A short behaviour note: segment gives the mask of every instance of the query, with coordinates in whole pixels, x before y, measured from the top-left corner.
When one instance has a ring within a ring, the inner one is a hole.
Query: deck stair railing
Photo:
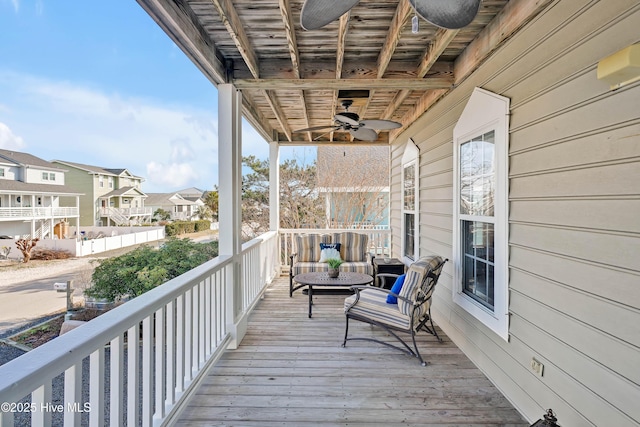
[[[121,213],[119,209],[115,208],[109,208],[102,208],[102,216],[107,217],[113,221],[114,221],[116,225],[129,225],[129,217]]]
[[[207,370],[233,341],[232,331],[240,318],[245,319],[279,269],[278,251],[278,232],[272,231],[244,244],[242,250],[242,281],[232,273],[238,261],[232,257],[218,257],[166,283],[15,359],[0,367],[0,402],[7,402],[25,409],[27,420],[18,423],[36,426],[103,426],[107,421],[110,425],[151,426],[169,425],[196,388]],[[0,411],[0,427],[13,426],[15,418],[11,411]],[[63,382],[53,379],[61,375],[65,378]],[[88,382],[88,396],[83,388]],[[60,413],[50,408],[63,408]]]

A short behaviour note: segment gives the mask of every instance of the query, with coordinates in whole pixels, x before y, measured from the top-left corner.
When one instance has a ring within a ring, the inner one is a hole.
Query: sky
[[[0,0],[0,148],[25,152],[49,161],[62,160],[109,168],[125,168],[135,175],[145,178],[142,189],[146,192],[170,192],[190,187],[212,189],[218,182],[217,151],[217,90],[134,0],[85,1],[71,0]],[[269,145],[248,123],[243,122],[243,155],[254,155],[261,159],[268,159]],[[281,159],[295,158],[304,162],[315,155],[309,148],[282,148]]]

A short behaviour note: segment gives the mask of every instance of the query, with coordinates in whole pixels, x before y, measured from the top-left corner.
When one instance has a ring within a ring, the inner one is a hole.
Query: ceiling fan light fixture
[[[305,0],[301,12],[300,22],[303,29],[308,30],[315,30],[323,27],[336,20],[355,6],[360,0]]]
[[[458,29],[464,27],[473,21],[478,12],[481,0],[412,0],[411,3],[418,15],[427,21],[439,27],[447,29]]]

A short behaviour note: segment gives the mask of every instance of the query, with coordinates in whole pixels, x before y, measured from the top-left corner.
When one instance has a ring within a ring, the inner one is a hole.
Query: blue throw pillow
[[[406,274],[401,274],[403,275],[398,276],[394,284],[391,289],[391,293],[392,292],[396,294],[400,294],[402,288],[404,283],[405,278]],[[386,302],[390,304],[397,304],[397,297],[393,295],[389,294],[387,298]]]

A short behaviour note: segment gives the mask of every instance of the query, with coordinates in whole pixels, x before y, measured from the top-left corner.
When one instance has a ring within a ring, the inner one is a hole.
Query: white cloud
[[[4,71],[0,68],[0,91],[7,114],[2,113],[2,120],[11,126],[11,132],[4,131],[5,139],[20,147],[24,151],[47,160],[56,159],[113,168],[125,168],[144,178],[143,192],[168,192],[191,186],[209,189],[218,183],[218,157],[217,108],[203,109],[151,99],[138,98],[116,93],[108,93],[94,87]],[[269,157],[269,145],[246,121],[243,125],[243,155],[252,154],[263,160]]]
[[[161,192],[169,192],[168,188],[176,189],[189,186],[194,181],[198,179],[198,175],[189,163],[171,163],[166,165],[161,163],[151,162],[147,164],[146,171],[147,180],[152,182],[159,187],[165,187],[165,191]]]
[[[8,126],[0,121],[0,148],[4,149],[13,150],[20,150],[23,148],[24,144],[23,138],[20,137],[14,134]]]

